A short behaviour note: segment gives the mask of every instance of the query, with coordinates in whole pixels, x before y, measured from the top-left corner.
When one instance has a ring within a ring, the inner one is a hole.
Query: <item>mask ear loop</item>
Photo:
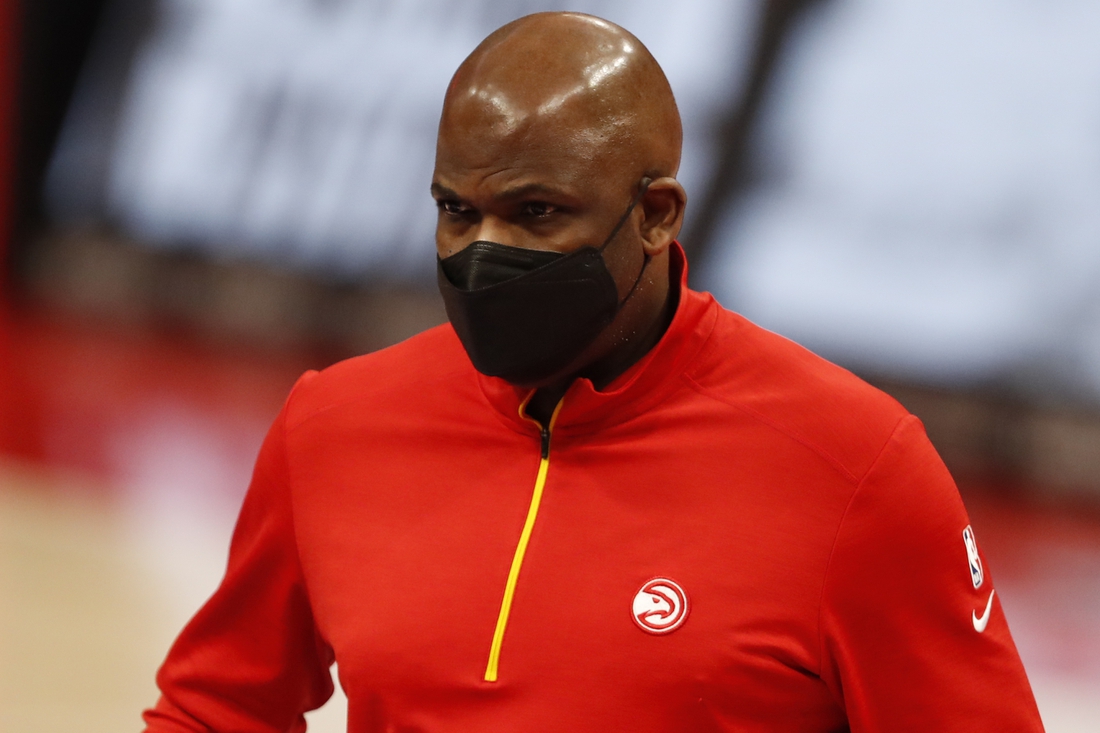
[[[641,188],[635,196],[627,210],[616,225],[608,237],[598,250],[601,254],[619,232],[624,225],[652,182],[651,178],[647,176],[642,179]],[[628,292],[618,304],[620,309],[634,293],[639,284],[650,261],[651,257],[646,253],[644,257],[643,265],[636,279]]]
[[[606,248],[619,232],[626,222],[652,182],[652,178],[644,177],[641,182],[641,188],[634,197],[626,211],[620,219],[604,242],[597,250],[601,255]]]

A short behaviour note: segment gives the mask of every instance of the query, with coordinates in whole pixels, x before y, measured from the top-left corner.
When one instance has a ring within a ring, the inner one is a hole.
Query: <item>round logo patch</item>
[[[644,631],[654,634],[665,634],[674,631],[684,623],[688,613],[688,599],[682,587],[673,580],[666,578],[654,578],[645,583],[633,598],[632,615],[635,623]]]

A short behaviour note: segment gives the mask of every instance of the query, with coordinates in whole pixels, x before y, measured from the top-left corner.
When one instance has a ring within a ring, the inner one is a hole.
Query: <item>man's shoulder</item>
[[[817,355],[791,340],[758,326],[740,315],[722,309],[707,347],[688,376],[699,391],[734,408],[760,422],[766,429],[776,431],[822,455],[851,476],[862,476],[909,412],[896,400],[845,369]]]
[[[444,324],[423,332],[390,347],[341,361],[318,372],[309,372],[300,379],[290,398],[290,422],[299,424],[317,415],[335,410],[359,411],[364,408],[376,416],[388,407],[400,410],[415,410],[428,401],[446,399],[446,395],[459,395],[477,387],[473,370],[451,326]]]

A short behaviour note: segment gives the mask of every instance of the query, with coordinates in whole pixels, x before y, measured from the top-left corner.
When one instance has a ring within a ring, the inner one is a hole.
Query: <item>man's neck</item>
[[[527,415],[536,420],[544,427],[549,427],[555,408],[564,396],[564,395],[572,381],[572,379],[537,389],[528,402],[524,410]]]

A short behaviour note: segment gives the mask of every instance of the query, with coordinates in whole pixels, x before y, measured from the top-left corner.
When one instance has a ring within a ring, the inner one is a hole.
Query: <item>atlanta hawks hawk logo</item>
[[[633,598],[632,613],[633,620],[642,630],[652,634],[665,634],[674,631],[684,623],[688,613],[688,599],[682,587],[674,581],[667,578],[654,578],[645,583]]]

